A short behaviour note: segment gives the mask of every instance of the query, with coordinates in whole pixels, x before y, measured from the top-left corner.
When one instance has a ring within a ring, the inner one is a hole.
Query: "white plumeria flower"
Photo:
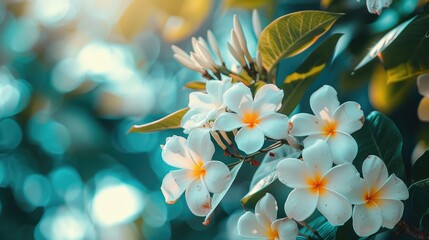
[[[361,237],[368,236],[377,232],[381,227],[385,227],[391,229],[395,226],[402,217],[404,206],[401,200],[406,200],[409,196],[407,187],[404,182],[393,174],[389,176],[385,163],[378,156],[370,155],[364,162],[362,168],[363,178],[355,188],[350,195],[350,200],[355,204],[353,211],[353,227],[356,233]]]
[[[277,211],[278,209],[276,199],[270,194],[268,193],[258,201],[255,208],[255,213],[247,211],[244,215],[242,215],[238,221],[238,234],[243,237],[247,238],[258,239],[281,240],[295,240],[299,232],[297,224],[294,220],[287,218],[283,218],[277,219]]]
[[[382,11],[384,8],[388,8],[391,5],[392,1],[393,0],[366,0],[366,2],[367,8],[369,12],[375,14],[380,15]],[[359,2],[361,1],[359,0],[358,0]]]
[[[357,155],[358,147],[356,141],[350,134],[360,129],[363,125],[364,116],[359,104],[351,101],[346,102],[340,105],[337,96],[335,89],[327,85],[325,85],[312,94],[310,98],[310,106],[315,115],[304,113],[297,114],[291,117],[291,125],[290,134],[297,137],[308,136],[304,141],[304,147],[310,146],[317,140],[322,139],[326,140],[331,150],[334,163],[339,164],[346,162],[352,162]]]
[[[232,87],[232,83],[230,78],[226,78],[221,81],[211,80],[206,83],[206,89],[207,93],[199,92],[194,92],[190,93],[189,98],[189,110],[183,117],[181,121],[181,125],[185,133],[190,133],[193,129],[201,127],[205,124],[212,120],[215,120],[219,113],[224,111],[225,107],[223,99],[223,96],[226,91]]]
[[[278,89],[274,84],[267,84],[260,88],[253,99],[250,89],[242,83],[238,83],[225,92],[224,97],[224,103],[228,109],[236,113],[227,112],[221,113],[215,121],[213,130],[230,131],[241,128],[236,135],[235,138],[238,148],[248,154],[258,151],[264,144],[265,136],[274,139],[285,139],[287,134],[288,120],[287,116],[276,112],[281,106],[281,102],[283,98],[283,91]]]
[[[418,75],[417,82],[418,89],[420,94],[424,96],[420,102],[418,109],[418,116],[420,120],[425,121],[429,121],[429,73],[427,73],[419,76]]]
[[[359,178],[359,174],[354,166],[350,163],[345,163],[332,167],[333,164],[330,150],[326,142],[320,140],[311,146],[303,150],[302,154],[303,160],[292,158],[286,158],[279,163],[277,168],[278,178],[282,183],[289,187],[294,188],[290,193],[285,204],[285,211],[288,217],[292,218],[298,221],[303,221],[312,215],[316,208],[324,215],[331,224],[335,226],[342,225],[351,217],[352,211],[352,206],[346,196],[353,188],[354,184]]]
[[[167,164],[180,169],[171,171],[163,178],[161,189],[167,203],[172,204],[186,191],[185,195],[187,204],[193,214],[197,216],[206,216],[211,209],[211,199],[210,192],[215,193],[220,193],[226,188],[231,178],[231,174],[229,169],[223,162],[217,161],[212,161],[212,159],[215,149],[213,144],[210,139],[210,135],[208,129],[199,129],[192,132],[189,136],[187,140],[183,137],[175,136],[168,138],[166,143],[162,151],[162,158]]]

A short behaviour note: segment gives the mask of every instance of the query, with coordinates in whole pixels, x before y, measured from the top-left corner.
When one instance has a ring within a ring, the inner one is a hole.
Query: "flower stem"
[[[403,220],[401,220],[396,226],[395,232],[398,234],[404,232],[413,237],[417,239],[429,239],[429,232],[422,229],[417,228],[409,225]]]

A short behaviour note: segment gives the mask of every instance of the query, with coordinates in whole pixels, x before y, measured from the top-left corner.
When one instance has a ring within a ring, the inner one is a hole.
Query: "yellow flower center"
[[[334,137],[336,133],[337,125],[338,124],[334,121],[328,121],[323,127],[322,131],[325,137],[332,136],[330,137]]]
[[[243,123],[248,125],[248,127],[252,128],[259,124],[260,122],[259,117],[259,113],[255,112],[246,112],[243,117],[242,120]]]
[[[198,177],[203,176],[206,174],[206,170],[202,167],[203,163],[204,162],[200,161],[195,165],[194,166],[194,170],[193,172],[194,176]]]
[[[278,229],[272,229],[270,225],[269,227],[268,225],[266,235],[267,239],[272,240],[279,239],[279,234],[277,230]]]
[[[375,190],[377,189],[371,188],[369,192],[366,192],[363,196],[364,201],[366,202],[366,206],[369,207],[374,207],[374,206],[379,204],[379,200],[382,194],[382,193],[380,190],[378,191]]]
[[[316,175],[314,178],[310,177],[307,179],[307,183],[310,187],[310,191],[314,194],[316,194],[323,195],[326,191],[325,187],[327,184],[327,183],[326,179],[324,179],[318,174],[316,174]]]

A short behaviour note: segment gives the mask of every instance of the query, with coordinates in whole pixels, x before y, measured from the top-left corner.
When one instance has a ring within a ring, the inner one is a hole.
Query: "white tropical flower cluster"
[[[290,119],[285,115],[277,112],[281,106],[284,94],[275,84],[266,84],[253,92],[245,83],[222,77],[219,70],[224,64],[214,37],[209,31],[209,43],[221,64],[216,64],[203,38],[193,40],[194,51],[189,56],[182,50],[173,46],[176,58],[185,66],[199,72],[204,76],[210,76],[209,70],[220,79],[206,82],[206,92],[194,92],[189,95],[189,109],[182,119],[181,125],[189,138],[175,136],[168,138],[162,149],[162,158],[169,165],[178,169],[171,171],[164,177],[161,188],[167,203],[172,204],[184,193],[188,207],[194,215],[207,217],[204,222],[208,223],[211,215],[232,184],[242,164],[256,154],[268,152],[263,148],[267,141],[277,141],[275,148],[287,143],[292,138],[303,145],[302,158],[284,158],[277,164],[276,175],[280,182],[292,189],[286,200],[284,207],[287,217],[277,219],[277,202],[271,194],[267,194],[256,204],[255,213],[247,212],[238,221],[238,232],[243,237],[263,239],[295,239],[298,235],[299,230],[297,222],[301,223],[307,219],[317,210],[334,226],[341,226],[352,217],[354,232],[363,237],[376,233],[382,227],[393,228],[402,217],[404,206],[401,201],[408,198],[407,186],[393,174],[389,176],[384,162],[378,156],[369,156],[364,162],[362,167],[363,179],[352,163],[358,152],[358,146],[351,134],[359,130],[364,125],[364,115],[358,103],[354,102],[339,103],[336,90],[326,84],[310,96],[310,105],[314,115],[303,113],[296,114]],[[238,61],[248,69],[253,63],[249,53],[238,18],[234,17],[234,28],[231,34],[232,44],[228,45],[232,54],[235,50]],[[212,139],[226,152],[232,157],[240,158],[240,163],[227,166],[224,162],[213,160],[215,149]],[[253,24],[260,33],[260,24]],[[240,155],[235,146],[246,155]],[[234,136],[234,142],[227,136]]]

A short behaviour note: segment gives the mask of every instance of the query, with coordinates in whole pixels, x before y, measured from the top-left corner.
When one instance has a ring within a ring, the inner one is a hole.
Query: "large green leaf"
[[[413,166],[412,173],[412,177],[414,181],[419,181],[424,179],[429,178],[429,150],[428,150],[420,157],[419,157]]]
[[[262,32],[259,39],[258,50],[260,51],[263,63],[263,67],[270,73],[282,58],[289,57],[296,55],[308,48],[322,35],[330,29],[335,22],[342,14],[319,11],[299,11],[281,17],[275,20],[266,27]]]
[[[182,127],[180,126],[181,120],[184,115],[189,109],[190,108],[185,108],[180,110],[179,110],[165,117],[153,122],[141,125],[136,125],[132,126],[129,132],[134,133],[142,133],[151,132],[170,129],[176,129]]]
[[[263,189],[264,190],[277,179],[277,173],[276,168],[278,163],[286,157],[297,158],[301,152],[287,145],[285,145],[270,152],[275,156],[271,158],[270,154],[266,154],[260,165],[253,176],[249,189],[250,189],[248,193],[241,199],[242,204],[246,205],[250,199],[254,198],[258,199],[264,195]]]
[[[414,213],[417,217],[419,224],[420,228],[425,229],[429,229],[429,200],[428,202],[429,196],[429,178],[418,181],[411,185],[409,189],[410,195],[409,201],[411,202],[413,207]]]
[[[381,158],[385,163],[388,169],[389,174],[394,173],[400,178],[405,181],[405,174],[403,161],[401,152],[402,150],[402,137],[399,131],[393,121],[381,113],[374,111],[369,114],[366,118],[363,128],[352,135],[356,140],[358,144],[358,153],[353,163],[360,171],[363,161],[370,155],[375,155]]]
[[[282,87],[285,93],[285,96],[283,100],[282,107],[280,110],[281,113],[288,115],[294,110],[296,106],[304,95],[306,91],[313,81],[317,78],[331,58],[334,53],[335,48],[338,41],[342,34],[334,34],[327,39],[316,48],[303,62],[298,68],[295,72],[287,76]]]
[[[387,80],[389,83],[407,80],[412,80],[422,73],[429,72],[429,43],[429,34],[427,26],[429,26],[429,14],[424,13],[405,22],[394,29],[384,36],[370,51],[363,61],[359,64],[357,68],[361,67],[373,58],[377,56],[382,61],[387,73]]]

